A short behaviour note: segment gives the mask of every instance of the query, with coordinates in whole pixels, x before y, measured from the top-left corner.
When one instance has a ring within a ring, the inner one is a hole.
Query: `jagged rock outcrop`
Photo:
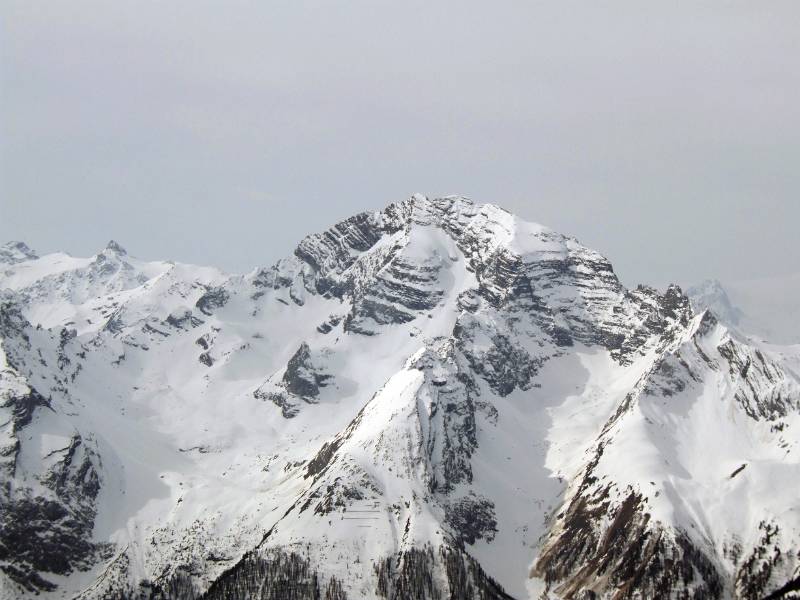
[[[313,356],[307,343],[302,342],[297,350],[288,361],[281,378],[276,384],[270,379],[253,392],[256,398],[270,401],[280,408],[284,417],[289,418],[296,416],[299,411],[299,400],[312,404],[318,402],[321,388],[325,388],[331,383],[332,375],[325,372],[323,353],[317,353]]]
[[[224,288],[218,287],[210,289],[197,300],[196,306],[205,316],[211,316],[215,310],[225,306],[229,299],[229,294]]]

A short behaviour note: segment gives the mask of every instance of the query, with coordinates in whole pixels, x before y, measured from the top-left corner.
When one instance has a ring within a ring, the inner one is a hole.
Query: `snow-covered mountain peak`
[[[482,600],[633,597],[754,598],[766,596],[800,574],[800,523],[790,482],[800,478],[800,350],[760,344],[737,334],[708,310],[696,313],[679,287],[625,289],[604,257],[567,236],[525,221],[494,205],[478,204],[462,197],[429,198],[418,194],[379,211],[357,214],[302,240],[290,256],[245,276],[179,263],[141,261],[112,246],[87,259],[53,254],[5,266],[0,277],[0,358],[0,599],[37,594],[79,598],[245,598],[432,600],[447,597]]]

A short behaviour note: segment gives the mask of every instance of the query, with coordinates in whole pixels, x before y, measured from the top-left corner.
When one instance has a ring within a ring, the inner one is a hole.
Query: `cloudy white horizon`
[[[434,195],[458,194],[503,206],[522,217],[574,236],[608,256],[625,283],[691,282],[713,276],[726,281],[789,277],[797,273],[800,169],[800,7],[790,2],[673,5],[668,3],[450,4],[350,2],[343,6],[330,3],[34,3],[7,1],[0,4],[0,240],[22,239],[41,252],[60,250],[89,256],[114,237],[138,257],[175,259],[243,272],[285,256],[300,238],[361,210],[374,210],[418,192]]]

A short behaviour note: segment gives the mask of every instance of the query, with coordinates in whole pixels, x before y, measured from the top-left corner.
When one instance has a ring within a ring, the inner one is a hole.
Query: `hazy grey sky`
[[[244,271],[289,253],[297,240],[359,210],[378,208],[418,191],[432,195],[456,193],[504,206],[522,216],[568,233],[606,254],[626,283],[686,281],[712,276],[730,280],[800,271],[797,237],[800,221],[800,2],[549,3],[517,2],[146,2],[38,2],[1,0],[0,9],[0,240],[23,239],[40,251],[62,250],[89,256],[113,237],[141,258],[170,258]]]

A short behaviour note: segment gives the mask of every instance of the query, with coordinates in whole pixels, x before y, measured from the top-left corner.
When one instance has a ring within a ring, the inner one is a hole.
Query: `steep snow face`
[[[433,598],[763,597],[798,577],[800,524],[797,506],[800,349],[755,342],[729,330],[709,313],[695,314],[679,288],[625,290],[606,259],[571,238],[461,197],[431,199],[417,195],[378,212],[359,214],[302,241],[290,257],[246,275],[227,275],[211,268],[136,260],[114,242],[90,260],[59,254],[4,261],[2,273],[0,408],[2,423],[0,534],[0,596],[190,598],[194,597]]]

